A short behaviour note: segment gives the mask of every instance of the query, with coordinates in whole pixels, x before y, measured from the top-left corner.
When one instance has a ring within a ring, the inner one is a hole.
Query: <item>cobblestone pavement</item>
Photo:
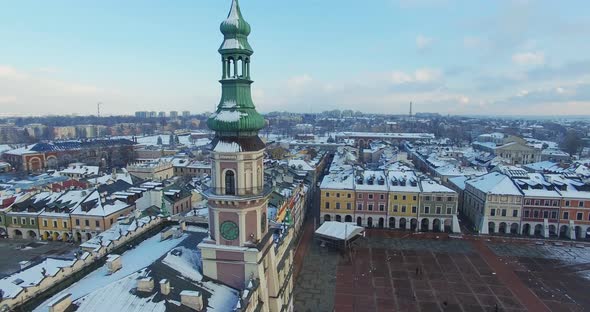
[[[304,259],[303,268],[297,278],[294,288],[294,301],[295,311],[300,312],[333,311],[334,307],[334,293],[336,285],[336,272],[338,263],[341,256],[336,252],[327,248],[323,248],[314,242],[312,242]]]

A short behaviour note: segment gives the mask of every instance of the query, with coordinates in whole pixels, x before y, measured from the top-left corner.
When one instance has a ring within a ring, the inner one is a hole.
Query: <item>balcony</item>
[[[268,196],[272,191],[272,186],[267,184],[262,187],[252,188],[235,188],[235,194],[225,194],[225,188],[218,187],[216,188],[211,187],[203,188],[203,196],[210,200],[254,200],[264,198]]]

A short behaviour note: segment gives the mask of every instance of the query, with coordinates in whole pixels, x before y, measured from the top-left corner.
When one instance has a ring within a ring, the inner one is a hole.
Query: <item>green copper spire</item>
[[[247,39],[251,30],[250,25],[244,20],[237,0],[233,0],[227,19],[221,23],[220,29],[224,36],[224,40],[219,50],[222,57],[222,78],[220,82],[222,86],[222,93],[221,100],[215,113],[209,118],[207,123],[210,129],[214,130],[218,136],[247,136],[255,134],[265,126],[264,118],[256,111],[251,96],[251,85],[253,81],[250,78],[250,57],[254,53]]]

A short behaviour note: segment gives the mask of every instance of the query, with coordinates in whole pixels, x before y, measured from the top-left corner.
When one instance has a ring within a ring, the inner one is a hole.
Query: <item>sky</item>
[[[288,1],[266,0],[239,0],[243,15],[253,28],[249,40],[255,52],[252,58],[253,97],[259,111],[317,112],[336,109],[350,109],[369,113],[408,114],[410,100],[415,111],[465,115],[590,115],[590,0],[557,1],[553,0],[462,0],[306,0]],[[132,114],[139,110],[161,111],[188,110],[193,113],[212,112],[220,99],[221,60],[217,50],[222,41],[219,25],[228,14],[231,0],[86,0],[21,0],[4,2],[0,14],[0,115],[96,114],[96,103],[102,102],[102,115]]]

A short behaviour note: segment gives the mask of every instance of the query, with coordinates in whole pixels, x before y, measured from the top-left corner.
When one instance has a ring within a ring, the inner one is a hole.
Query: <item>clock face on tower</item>
[[[227,240],[232,241],[238,238],[239,234],[239,229],[237,224],[231,221],[226,221],[221,224],[220,229],[220,233],[223,238]]]

